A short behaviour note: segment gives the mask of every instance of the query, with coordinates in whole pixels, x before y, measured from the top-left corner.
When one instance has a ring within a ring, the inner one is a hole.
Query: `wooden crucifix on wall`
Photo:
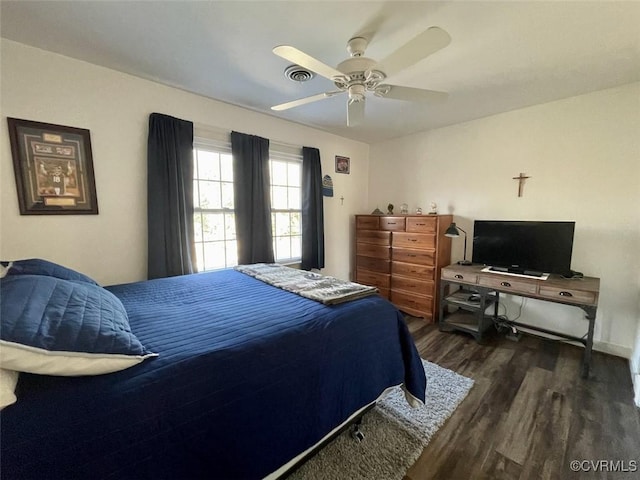
[[[514,179],[519,180],[518,197],[522,197],[523,193],[523,188],[525,180],[532,177],[527,176],[526,177],[524,173],[520,173],[518,177],[511,177]]]

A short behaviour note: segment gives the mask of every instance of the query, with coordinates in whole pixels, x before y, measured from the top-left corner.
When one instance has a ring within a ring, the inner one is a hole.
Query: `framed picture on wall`
[[[7,118],[20,211],[20,215],[49,214],[98,214],[98,209],[89,130],[13,118]]]
[[[339,156],[335,156],[335,169],[336,173],[349,174],[350,172],[350,159],[349,157]]]

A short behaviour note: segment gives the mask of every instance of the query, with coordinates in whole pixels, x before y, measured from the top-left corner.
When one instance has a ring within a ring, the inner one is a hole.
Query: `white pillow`
[[[19,372],[11,370],[0,369],[0,410],[16,402],[17,398],[15,394],[15,390],[19,376]]]
[[[4,278],[12,267],[13,266],[13,262],[9,262],[6,266],[1,264],[0,265],[0,278]]]
[[[148,351],[131,330],[126,310],[120,300],[112,293],[97,285],[82,281],[70,281],[50,276],[22,274],[9,276],[0,280],[2,299],[0,305],[0,365],[6,369],[37,374],[69,376],[94,375],[110,373],[128,368],[157,355]]]

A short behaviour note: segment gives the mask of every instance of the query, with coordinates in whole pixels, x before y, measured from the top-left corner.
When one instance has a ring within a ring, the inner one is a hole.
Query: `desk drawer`
[[[390,285],[390,275],[375,272],[371,272],[363,269],[358,268],[356,272],[356,283],[384,288],[388,289]]]
[[[433,291],[434,283],[433,281],[423,280],[419,280],[414,278],[395,276],[394,274],[391,285],[392,290],[400,290],[421,295],[431,295]]]
[[[491,276],[485,275],[481,275],[478,282],[480,285],[490,287],[505,292],[509,292],[531,294],[536,294],[538,286],[534,281],[530,283],[525,281],[509,278],[505,278],[505,276],[499,275]]]
[[[463,282],[465,283],[476,284],[477,282],[477,274],[466,273],[462,273],[458,271],[449,271],[444,268],[441,272],[442,279],[445,279]]]
[[[365,269],[373,272],[386,273],[386,274],[390,273],[390,267],[391,263],[389,260],[372,257],[358,255],[356,258],[356,267]]]
[[[390,248],[386,246],[363,243],[358,242],[356,245],[356,255],[361,256],[374,257],[379,259],[388,260],[390,259]]]
[[[425,250],[417,250],[397,248],[392,248],[392,260],[407,263],[413,263],[423,265],[435,265],[435,251]]]
[[[386,231],[370,230],[358,230],[356,237],[356,241],[358,242],[374,244],[379,245],[390,245],[391,232]]]
[[[388,231],[405,231],[405,217],[380,217],[380,229]]]
[[[541,285],[539,288],[539,296],[560,301],[567,302],[590,305],[595,303],[595,292],[582,291],[570,289],[565,289],[554,287]]]
[[[407,263],[398,262],[394,261],[391,268],[392,274],[405,276],[412,277],[416,277],[420,279],[427,279],[432,280],[434,277],[434,267],[430,266]]]
[[[414,217],[408,217],[406,220],[406,231],[409,232],[424,233],[428,233],[435,234],[436,230],[436,217],[422,217],[418,218]]]
[[[393,246],[424,249],[435,249],[435,245],[436,243],[434,234],[429,234],[397,232],[393,234]]]

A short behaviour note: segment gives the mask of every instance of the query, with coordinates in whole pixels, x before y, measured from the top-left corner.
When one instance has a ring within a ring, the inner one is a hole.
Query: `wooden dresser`
[[[356,267],[355,282],[378,287],[381,295],[390,300],[401,310],[411,315],[422,317],[429,322],[434,322],[438,309],[438,285],[441,268],[449,264],[451,255],[451,239],[443,235],[452,220],[452,215],[356,215]]]

